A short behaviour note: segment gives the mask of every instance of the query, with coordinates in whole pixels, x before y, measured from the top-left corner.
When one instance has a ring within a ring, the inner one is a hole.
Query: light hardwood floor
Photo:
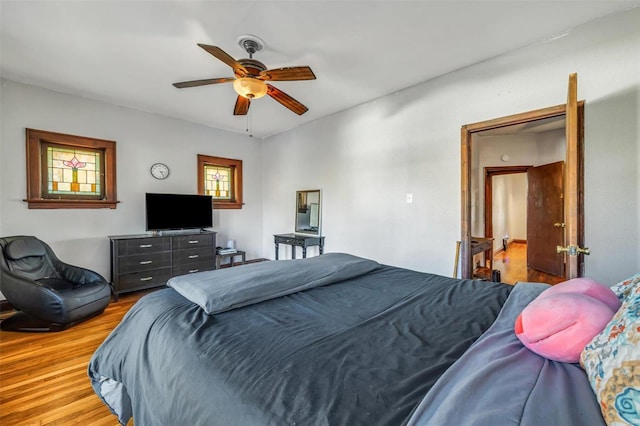
[[[108,306],[103,314],[63,331],[47,333],[27,333],[0,331],[0,425],[118,425],[117,419],[102,402],[92,389],[87,373],[87,368],[91,355],[119,322],[127,311],[145,292],[121,295],[119,301]]]
[[[494,255],[493,268],[501,271],[501,281],[510,284],[514,284],[519,281],[532,282],[542,282],[552,284],[556,284],[564,280],[565,278],[557,277],[534,270],[527,267],[527,247],[526,243],[513,242],[508,245],[507,250],[498,252]]]

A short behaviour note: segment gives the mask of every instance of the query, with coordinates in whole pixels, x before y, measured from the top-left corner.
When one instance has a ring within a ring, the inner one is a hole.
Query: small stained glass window
[[[102,163],[102,154],[100,150],[79,149],[46,144],[47,179],[46,194],[43,194],[44,198],[54,198],[65,195],[101,198],[102,192],[101,172],[103,168]]]
[[[231,200],[232,176],[232,171],[230,167],[210,165],[204,165],[205,195],[211,195],[216,200]]]
[[[198,194],[212,195],[214,208],[221,209],[241,209],[243,204],[242,185],[242,160],[231,159],[198,154],[197,158],[198,162]]]

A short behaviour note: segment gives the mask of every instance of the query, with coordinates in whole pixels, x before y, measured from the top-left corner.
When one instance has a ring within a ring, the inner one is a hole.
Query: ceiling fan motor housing
[[[267,68],[264,64],[257,60],[248,58],[244,58],[237,61],[239,63],[244,67],[247,72],[246,74],[240,69],[234,70],[234,73],[237,78],[250,77],[258,77],[261,71],[265,71]]]

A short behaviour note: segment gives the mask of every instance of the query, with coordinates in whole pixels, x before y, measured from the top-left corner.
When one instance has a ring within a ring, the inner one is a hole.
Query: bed
[[[513,334],[513,322],[520,311],[548,285],[530,283],[513,286],[499,283],[449,278],[380,264],[348,254],[332,253],[312,258],[264,262],[172,278],[167,287],[142,297],[96,351],[87,369],[94,390],[124,425],[133,416],[136,425],[467,425],[605,425],[599,405],[583,369],[579,365],[549,361],[526,349]]]

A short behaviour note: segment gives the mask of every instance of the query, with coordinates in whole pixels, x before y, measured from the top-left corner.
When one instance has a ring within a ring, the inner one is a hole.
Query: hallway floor
[[[493,268],[501,271],[501,281],[510,284],[514,284],[519,281],[534,282],[540,282],[554,284],[564,281],[564,278],[551,275],[532,269],[527,268],[527,244],[520,242],[513,242],[508,245],[507,250],[499,252],[494,255]]]

